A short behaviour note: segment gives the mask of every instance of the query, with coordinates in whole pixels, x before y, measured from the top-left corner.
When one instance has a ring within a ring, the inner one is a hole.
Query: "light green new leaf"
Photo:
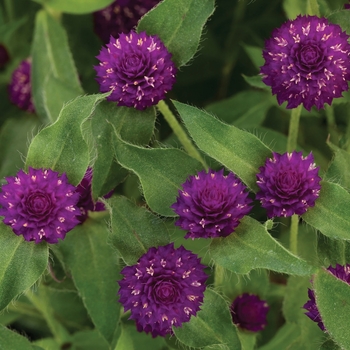
[[[222,348],[233,350],[241,350],[241,345],[237,333],[237,328],[233,325],[231,315],[227,303],[219,294],[212,290],[207,288],[204,294],[204,301],[201,306],[201,310],[197,313],[196,317],[191,317],[190,322],[184,323],[178,328],[173,326],[173,330],[178,340],[187,346],[196,348],[213,345],[226,345]]]
[[[303,0],[284,0],[283,3],[283,8],[286,13],[288,18],[293,19],[294,19],[299,15],[303,15],[307,14],[307,1]]]
[[[345,349],[349,349],[350,339],[349,323],[350,319],[350,285],[340,279],[339,279],[329,272],[322,269],[314,277],[313,283],[316,299],[317,307],[320,313],[323,322],[327,331],[330,335],[339,345]]]
[[[108,342],[111,342],[119,322],[121,305],[117,301],[117,293],[118,287],[117,280],[120,279],[118,260],[117,255],[108,242],[108,235],[109,231],[106,222],[88,219],[81,225],[76,226],[73,230],[69,232],[64,241],[60,242],[59,248],[63,255],[67,266],[70,270],[75,284],[86,308],[95,326]]]
[[[165,0],[144,16],[139,23],[137,28],[138,32],[145,31],[150,35],[158,35],[167,48],[173,54],[172,59],[178,68],[187,63],[195,54],[198,48],[203,28],[208,18],[214,11],[214,0]]]
[[[120,337],[119,338],[116,346],[114,350],[138,350],[134,348],[133,337],[133,333],[130,328],[123,325],[121,328],[122,328]]]
[[[84,14],[93,12],[102,9],[106,7],[114,1],[112,0],[39,0],[44,4],[54,10],[57,11],[74,14]]]
[[[170,237],[166,225],[156,216],[144,208],[137,206],[124,197],[118,196],[113,196],[107,203],[110,208],[111,214],[112,230],[111,241],[114,246],[119,252],[127,264],[131,265],[135,264],[140,257],[147,252],[150,247],[165,245],[170,242]]]
[[[258,189],[256,182],[256,175],[259,171],[258,168],[264,165],[266,158],[273,156],[271,150],[266,146],[255,136],[247,132],[221,122],[209,114],[194,107],[174,101],[173,101],[188,131],[200,149],[238,175],[248,187],[254,191]]]
[[[34,33],[34,37],[31,54],[32,60],[32,69],[31,73],[32,93],[36,111],[46,122],[52,122],[56,120],[60,110],[66,102],[84,93],[83,92],[69,47],[67,37],[65,31],[61,25],[49,15],[46,11],[42,10],[37,13]]]
[[[90,117],[95,107],[100,101],[106,97],[106,94],[97,94],[95,95],[85,96],[79,97],[65,105],[61,112],[58,120],[53,124],[43,129],[33,140],[29,148],[26,163],[26,167],[30,166],[36,168],[48,168],[60,172],[66,172],[70,182],[74,185],[77,185],[83,177],[88,166],[89,160],[89,156],[88,147],[82,135],[82,125],[85,120]]]
[[[148,204],[152,210],[164,216],[177,216],[170,207],[176,201],[176,197],[181,186],[189,176],[195,174],[202,169],[202,164],[179,149],[147,149],[132,145],[122,141],[117,135],[115,138],[115,152],[117,160],[123,167],[132,171],[139,177],[145,198]]]
[[[325,181],[321,181],[321,189],[319,197],[316,201],[315,206],[309,209],[302,217],[305,222],[317,229],[322,233],[330,238],[350,240],[350,194],[343,188],[339,185]]]
[[[245,216],[235,231],[227,237],[223,238],[215,238],[210,245],[209,251],[211,256],[215,263],[227,269],[236,273],[245,274],[253,269],[260,268],[266,268],[277,272],[286,273],[292,275],[309,275],[316,269],[303,260],[292,254],[273,238],[267,231],[264,225],[249,216]]]
[[[1,222],[0,225],[0,311],[4,309],[15,297],[29,288],[37,281],[44,272],[47,266],[48,260],[48,247],[46,243],[35,244],[34,242],[28,242],[24,240],[22,236],[16,236],[11,229],[11,228]]]
[[[13,349],[24,350],[33,350],[32,344],[30,343],[28,339],[15,332],[10,330],[4,326],[0,325],[0,349],[7,350]]]

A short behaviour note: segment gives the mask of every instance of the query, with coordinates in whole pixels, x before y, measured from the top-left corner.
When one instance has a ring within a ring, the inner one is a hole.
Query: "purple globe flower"
[[[233,302],[231,306],[231,313],[233,322],[239,327],[253,332],[258,332],[265,328],[267,324],[267,314],[269,310],[269,307],[266,301],[262,300],[256,295],[245,293],[238,296]]]
[[[161,0],[116,0],[107,7],[93,14],[94,22],[94,27],[96,34],[100,37],[103,42],[107,43],[111,35],[116,39],[120,33],[129,33],[137,24],[141,17],[159,3]]]
[[[64,239],[67,232],[76,226],[79,222],[76,217],[79,210],[76,206],[79,196],[75,191],[75,187],[68,183],[67,177],[64,172],[60,177],[59,173],[51,170],[29,168],[29,173],[27,174],[20,170],[16,176],[6,178],[7,183],[1,187],[0,202],[0,216],[4,217],[3,222],[11,227],[16,235],[23,235],[25,240],[38,242],[45,241],[49,243],[57,243],[59,238]]]
[[[10,58],[7,50],[5,46],[1,44],[0,45],[0,69],[3,69],[8,62]]]
[[[11,102],[16,105],[21,109],[31,113],[35,112],[31,91],[31,72],[30,74],[31,66],[31,59],[26,59],[20,63],[17,69],[15,69],[12,75],[11,81],[8,87],[9,97]]]
[[[308,288],[308,295],[310,299],[304,304],[303,308],[309,311],[306,314],[310,319],[317,323],[319,327],[322,331],[326,331],[324,324],[323,324],[321,316],[317,307],[314,291]],[[336,277],[342,280],[348,284],[350,284],[350,264],[347,264],[344,266],[337,264],[336,263],[336,267],[329,266],[327,269],[330,272]]]
[[[145,32],[139,33],[132,32],[127,35],[123,34],[117,39],[111,38],[110,43],[104,46],[97,57],[101,62],[99,65],[94,67],[97,73],[96,79],[99,83],[101,92],[113,91],[107,99],[111,101],[116,101],[119,106],[133,107],[140,110],[158,103],[172,87],[175,81],[176,68],[171,60],[171,55],[157,36],[148,36]]]
[[[331,104],[333,98],[342,97],[342,92],[348,90],[348,80],[350,80],[350,64],[349,55],[350,51],[349,36],[343,31],[339,25],[329,23],[327,19],[314,16],[299,16],[294,20],[289,20],[279,28],[274,30],[270,39],[266,41],[264,53],[265,64],[261,68],[264,83],[272,88],[272,93],[277,95],[278,104],[288,101],[287,109],[294,108],[301,104],[309,111],[314,104],[318,109],[324,108],[324,103]]]
[[[350,4],[344,4],[344,9],[350,9]]]
[[[131,310],[130,319],[135,319],[138,331],[143,331],[151,333],[153,337],[166,335],[172,332],[172,326],[179,327],[185,322],[189,321],[192,315],[195,316],[203,300],[207,276],[204,271],[205,266],[201,264],[197,255],[181,246],[175,249],[173,243],[156,248],[150,248],[138,261],[136,265],[125,267],[121,272],[124,276],[123,280],[118,282],[120,286],[119,292],[120,300],[124,307],[124,311]]]
[[[305,157],[302,156],[302,152],[295,152],[280,154],[273,152],[273,157],[266,160],[265,165],[259,168],[260,172],[256,175],[258,180],[257,183],[261,190],[256,194],[256,199],[260,200],[263,207],[267,210],[267,214],[270,218],[283,216],[288,217],[294,214],[301,215],[306,212],[308,208],[314,206],[319,194],[321,188],[320,183],[321,178],[318,175],[319,167],[315,167],[314,159],[312,153]]]
[[[251,210],[252,206],[250,205],[252,201],[248,196],[248,191],[244,184],[231,172],[225,177],[222,170],[216,172],[210,169],[208,173],[204,171],[200,172],[195,176],[190,176],[182,186],[184,190],[179,190],[176,203],[171,206],[180,217],[175,224],[183,229],[188,231],[185,238],[202,238],[225,237],[232,233],[239,223],[239,220]]]
[[[88,215],[88,211],[102,211],[106,210],[105,206],[102,202],[98,201],[95,204],[92,197],[92,184],[93,170],[89,167],[86,172],[82,180],[77,187],[76,191],[79,195],[79,200],[77,206],[80,210],[81,214],[76,216],[81,223],[87,219]],[[113,190],[107,194],[104,198],[109,198],[113,194]]]

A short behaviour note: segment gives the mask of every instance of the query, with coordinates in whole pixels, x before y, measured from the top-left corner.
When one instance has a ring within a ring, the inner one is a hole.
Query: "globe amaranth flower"
[[[310,299],[304,304],[303,308],[309,311],[305,313],[310,319],[317,323],[319,327],[322,331],[326,331],[324,324],[323,324],[321,316],[317,307],[314,291],[312,289],[308,289],[308,296]],[[347,264],[344,266],[337,264],[336,263],[336,267],[329,266],[327,269],[330,272],[336,277],[342,280],[348,284],[350,284],[350,264]]]
[[[350,4],[344,4],[344,9],[350,9]]]
[[[343,31],[339,25],[329,23],[327,19],[314,16],[299,16],[294,20],[289,20],[279,28],[274,30],[270,39],[266,41],[264,53],[265,64],[261,68],[264,83],[272,88],[272,93],[277,95],[278,104],[288,101],[287,108],[294,108],[301,104],[308,110],[314,105],[319,109],[324,107],[324,103],[331,104],[333,98],[342,97],[342,92],[348,90],[348,80],[350,80],[350,64],[349,55],[350,51],[349,36]]]
[[[266,160],[265,165],[259,168],[260,172],[256,175],[258,180],[257,183],[260,189],[255,198],[260,200],[263,207],[267,210],[267,214],[270,218],[283,216],[288,217],[294,214],[301,215],[306,212],[308,208],[314,206],[319,194],[321,188],[320,183],[321,178],[318,175],[319,167],[315,167],[314,159],[312,153],[305,157],[302,156],[302,152],[295,152],[280,154],[273,152],[273,157]]]
[[[118,39],[111,38],[110,43],[104,46],[97,57],[100,61],[99,65],[94,67],[97,73],[97,80],[100,85],[100,91],[103,92],[113,91],[107,99],[111,101],[116,101],[119,106],[133,107],[140,110],[158,103],[172,87],[175,81],[175,77],[176,69],[171,59],[171,55],[164,45],[156,35],[150,36],[144,32],[140,33],[131,32],[128,34],[121,34]]]
[[[94,24],[94,29],[96,33],[101,39],[103,42],[107,43],[111,35],[115,38],[117,38],[121,32],[126,34],[136,27],[137,24],[141,17],[159,3],[161,0],[116,0],[107,7],[93,14]]]
[[[239,220],[251,210],[251,204],[252,200],[248,197],[248,191],[244,184],[231,172],[225,177],[223,169],[217,172],[211,170],[207,173],[204,171],[199,172],[196,176],[190,176],[182,186],[183,190],[179,190],[176,203],[171,206],[180,217],[175,224],[183,229],[188,231],[185,238],[202,238],[225,237],[232,233],[239,223]]]
[[[1,44],[0,45],[0,70],[3,69],[8,62],[10,58],[7,50],[5,46]]]
[[[125,277],[119,282],[120,288],[118,294],[125,311],[131,310],[130,318],[135,320],[138,331],[143,331],[151,333],[153,337],[166,335],[172,332],[172,326],[179,327],[197,313],[203,300],[207,276],[204,271],[205,266],[201,264],[197,255],[181,246],[175,249],[173,243],[164,246],[150,248],[138,261],[136,265],[125,267],[121,272]]]
[[[31,66],[31,59],[26,59],[21,62],[18,67],[14,70],[8,89],[9,97],[11,102],[16,105],[21,109],[31,113],[35,112],[31,91],[31,72],[30,74]]]
[[[266,301],[260,299],[259,296],[252,294],[245,293],[238,296],[233,302],[230,308],[233,322],[235,324],[239,327],[253,332],[258,332],[265,328],[267,324],[267,314],[269,310],[269,307]]]
[[[92,184],[93,170],[89,167],[86,172],[82,180],[77,187],[76,191],[79,195],[79,200],[77,206],[80,210],[81,214],[76,216],[81,223],[87,219],[88,215],[88,211],[102,211],[106,210],[104,205],[101,201],[94,202],[92,196]],[[113,190],[103,197],[108,198],[113,194]]]
[[[3,222],[11,227],[16,235],[23,235],[25,240],[38,242],[45,241],[49,243],[57,243],[59,238],[64,239],[67,232],[76,226],[79,222],[75,215],[80,211],[76,206],[79,196],[75,191],[75,186],[69,184],[65,172],[62,175],[49,169],[37,169],[29,168],[28,174],[20,170],[16,176],[6,178],[7,183],[1,187],[0,202],[0,216],[4,217]]]

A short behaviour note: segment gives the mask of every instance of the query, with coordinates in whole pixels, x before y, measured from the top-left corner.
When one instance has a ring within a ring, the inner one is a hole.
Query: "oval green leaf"
[[[5,350],[6,349],[12,349],[29,350],[33,350],[34,348],[27,338],[22,336],[15,332],[10,330],[2,325],[0,325],[0,334],[1,348]]]
[[[106,7],[114,1],[112,0],[39,0],[47,6],[54,10],[67,13],[76,14],[84,14],[93,12],[102,9]]]

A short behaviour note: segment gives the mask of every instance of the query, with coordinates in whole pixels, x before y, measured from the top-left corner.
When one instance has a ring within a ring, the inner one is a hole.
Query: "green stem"
[[[214,286],[217,288],[221,288],[223,284],[224,279],[225,269],[221,266],[216,264],[215,267],[214,282]]]
[[[157,107],[164,117],[181,143],[188,154],[192,157],[196,159],[201,162],[205,169],[208,170],[208,166],[197,150],[188,136],[164,100],[161,100],[157,105]]]
[[[348,103],[347,114],[347,118],[348,122],[346,130],[346,135],[345,133],[346,141],[345,148],[350,154],[350,110],[350,106]]]
[[[317,0],[307,0],[307,13],[310,15],[314,15],[320,17],[319,6]]]
[[[296,255],[298,250],[298,232],[299,220],[299,216],[296,214],[294,214],[291,218],[290,237],[290,249],[292,253]]]
[[[299,123],[302,105],[300,105],[296,108],[292,109],[291,114],[289,127],[289,131],[287,145],[287,152],[291,152],[295,150],[297,145],[297,141],[299,128]]]
[[[329,132],[331,142],[338,144],[338,136],[336,124],[333,107],[328,105],[326,105],[325,111],[326,115],[327,123],[328,134]]]

